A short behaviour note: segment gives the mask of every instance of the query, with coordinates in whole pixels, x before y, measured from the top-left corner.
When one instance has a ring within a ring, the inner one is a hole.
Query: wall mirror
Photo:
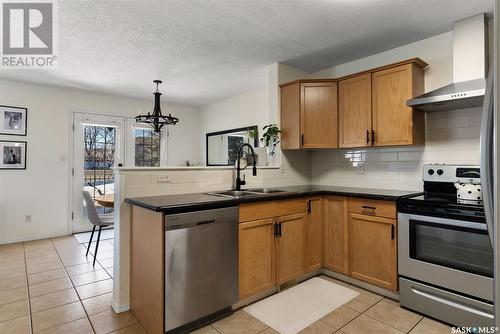
[[[244,143],[248,143],[254,147],[258,147],[258,126],[251,126],[247,127],[239,128],[215,132],[207,133],[206,136],[206,166],[230,166],[235,165],[236,161],[237,152],[240,146]],[[244,148],[244,158],[246,158],[248,163],[252,163],[251,158],[250,150]]]

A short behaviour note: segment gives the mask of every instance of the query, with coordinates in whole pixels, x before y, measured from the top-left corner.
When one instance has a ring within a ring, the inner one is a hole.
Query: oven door
[[[493,301],[493,253],[485,224],[402,213],[398,213],[398,275],[410,278],[489,301]]]

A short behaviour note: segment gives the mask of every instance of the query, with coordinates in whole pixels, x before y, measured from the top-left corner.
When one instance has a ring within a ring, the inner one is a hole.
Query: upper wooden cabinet
[[[334,148],[338,147],[338,131],[337,82],[329,80],[319,80],[315,81],[300,81],[281,86],[281,113],[282,149],[317,148]]]
[[[372,82],[371,73],[365,74],[346,79],[339,82],[339,147],[361,147],[370,145],[372,122]]]
[[[407,100],[424,92],[424,80],[423,71],[421,67],[415,63],[408,64],[375,72],[372,75],[372,116],[373,114],[372,127],[374,136],[372,139],[372,145],[377,146],[385,146],[408,145],[423,144],[425,135],[424,130],[425,114],[421,111],[414,110],[406,105]]]
[[[337,79],[319,80],[301,80],[281,85],[281,115],[282,149],[357,147],[412,145],[424,144],[425,130],[425,116],[423,112],[407,107],[406,101],[424,92],[424,69],[428,64],[418,58],[414,58]]]

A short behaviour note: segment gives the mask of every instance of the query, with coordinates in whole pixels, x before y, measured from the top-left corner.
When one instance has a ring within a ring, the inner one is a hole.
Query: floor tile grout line
[[[23,256],[25,263],[25,272],[26,288],[27,292],[28,316],[28,320],[29,324],[30,334],[33,334],[34,332],[32,318],[31,306],[31,302],[29,286],[28,279],[28,275],[26,263],[26,257],[25,244],[24,241],[22,245],[23,247]]]
[[[415,327],[423,318],[424,317],[417,313],[415,313],[422,317],[410,330],[406,332],[400,329],[395,327],[390,324],[386,323],[367,314],[364,314],[367,312],[385,299],[390,299],[386,297],[381,298],[378,302],[374,304],[362,313],[364,315],[372,319],[389,326],[401,332],[405,333],[409,333],[409,331]],[[412,313],[414,313],[413,311]]]
[[[63,266],[63,267],[74,290],[76,294],[80,304],[84,312],[85,316],[85,317],[89,323],[93,332],[96,333],[96,331],[93,325],[87,312],[87,311],[84,306],[81,298],[80,295],[77,290],[72,281],[69,277],[69,273],[67,271],[65,266]],[[53,244],[60,259],[62,261],[60,257],[59,252],[55,246],[52,239],[51,240],[52,244]]]

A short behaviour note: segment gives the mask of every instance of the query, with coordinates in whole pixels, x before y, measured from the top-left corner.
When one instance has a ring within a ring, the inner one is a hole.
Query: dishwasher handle
[[[165,215],[165,230],[167,231],[200,227],[215,224],[237,222],[239,215],[238,216],[239,211],[238,207],[230,207],[226,208],[216,209],[169,215]]]
[[[201,221],[197,222],[193,222],[188,224],[182,223],[184,224],[171,225],[166,228],[167,231],[191,228],[204,225],[212,224],[217,222],[216,219],[210,219],[208,220]]]

